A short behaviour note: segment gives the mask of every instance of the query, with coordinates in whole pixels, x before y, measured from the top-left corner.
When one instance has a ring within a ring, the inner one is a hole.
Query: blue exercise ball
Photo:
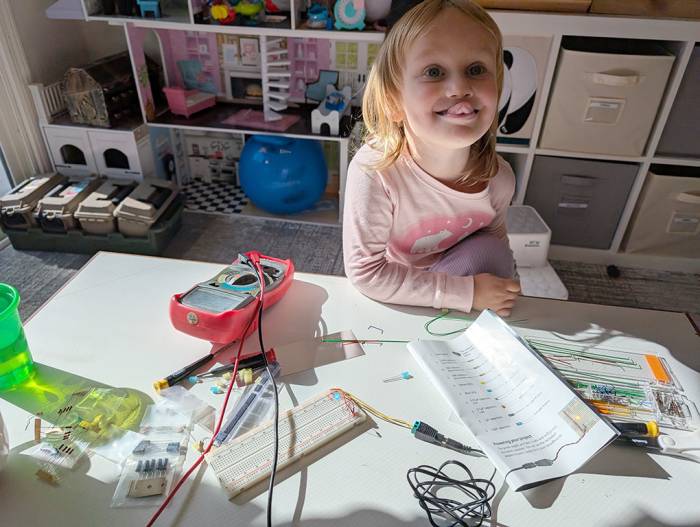
[[[289,137],[253,135],[246,142],[240,157],[239,168],[239,177],[242,190],[257,207],[274,214],[289,214],[302,211],[313,206],[322,195],[327,185],[328,172],[322,148],[318,141],[287,138]]]

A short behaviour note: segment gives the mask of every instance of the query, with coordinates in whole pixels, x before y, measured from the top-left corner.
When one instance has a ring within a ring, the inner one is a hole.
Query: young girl
[[[352,283],[365,295],[383,302],[464,310],[489,308],[504,316],[509,315],[520,289],[506,235],[505,214],[514,192],[515,180],[511,167],[495,153],[498,99],[501,90],[503,70],[501,32],[487,13],[469,0],[424,0],[410,9],[390,28],[370,73],[363,100],[363,118],[368,134],[366,144],[357,152],[349,166],[345,197],[343,240],[345,271]]]

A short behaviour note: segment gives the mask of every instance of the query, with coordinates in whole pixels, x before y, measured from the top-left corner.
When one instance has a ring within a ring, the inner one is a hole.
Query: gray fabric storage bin
[[[658,146],[657,153],[663,155],[700,157],[700,45],[696,44],[685,72]]]
[[[560,157],[537,156],[534,162],[524,203],[535,208],[552,231],[551,244],[609,249],[630,190],[640,167],[634,164],[576,159]]]

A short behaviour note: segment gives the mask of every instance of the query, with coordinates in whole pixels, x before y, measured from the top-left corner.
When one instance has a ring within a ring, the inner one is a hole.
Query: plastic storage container
[[[700,100],[700,89],[698,84],[700,77],[700,45],[696,44],[687,67],[666,124],[656,152],[663,155],[700,157]]]
[[[68,178],[55,173],[41,174],[24,181],[15,187],[6,195],[0,198],[0,218],[3,228],[24,230],[37,225],[33,212],[39,200],[48,192]]]
[[[64,232],[79,227],[73,215],[81,201],[87,197],[102,181],[102,177],[87,177],[89,178],[73,179],[67,180],[55,187],[40,200],[34,213],[37,222],[44,232]]]
[[[564,37],[540,142],[540,147],[566,151],[641,156],[652,128],[675,57],[656,42],[615,39]]]
[[[547,265],[547,259],[551,236],[551,230],[533,207],[525,205],[515,205],[509,207],[507,211],[507,228],[509,244],[518,268],[525,267],[541,267]]]
[[[113,214],[117,207],[136,187],[136,182],[128,181],[107,180],[102,182],[98,189],[89,194],[79,205],[74,215],[81,227],[87,233],[105,235],[116,231],[116,219]]]
[[[129,196],[124,199],[116,209],[114,214],[117,219],[119,232],[126,236],[142,237],[147,235],[149,229],[168,208],[170,204],[178,194],[179,188],[175,182],[147,178],[143,180]]]
[[[535,208],[552,231],[551,243],[555,244],[585,247],[600,249],[609,249],[631,188],[640,167],[635,164],[574,159],[561,157],[537,156],[535,159],[524,203]]]
[[[74,253],[93,254],[99,251],[107,251],[151,255],[158,255],[163,252],[180,227],[184,205],[184,196],[178,195],[168,208],[142,237],[125,236],[118,232],[114,232],[106,234],[90,234],[80,230],[71,230],[64,233],[47,233],[36,227],[25,230],[8,230],[7,235],[14,248],[20,250],[60,251]]]
[[[649,173],[631,220],[624,246],[625,251],[677,257],[700,258],[700,168],[682,167],[652,166],[653,172]]]

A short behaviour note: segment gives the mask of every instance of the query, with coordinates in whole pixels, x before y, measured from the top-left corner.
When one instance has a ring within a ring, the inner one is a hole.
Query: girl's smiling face
[[[451,150],[469,147],[488,132],[496,114],[498,102],[497,71],[497,45],[492,35],[477,22],[456,8],[448,8],[442,10],[423,35],[416,39],[406,52],[402,76],[401,101],[401,110],[397,118],[403,121],[406,132],[420,143],[437,151],[446,149]]]

